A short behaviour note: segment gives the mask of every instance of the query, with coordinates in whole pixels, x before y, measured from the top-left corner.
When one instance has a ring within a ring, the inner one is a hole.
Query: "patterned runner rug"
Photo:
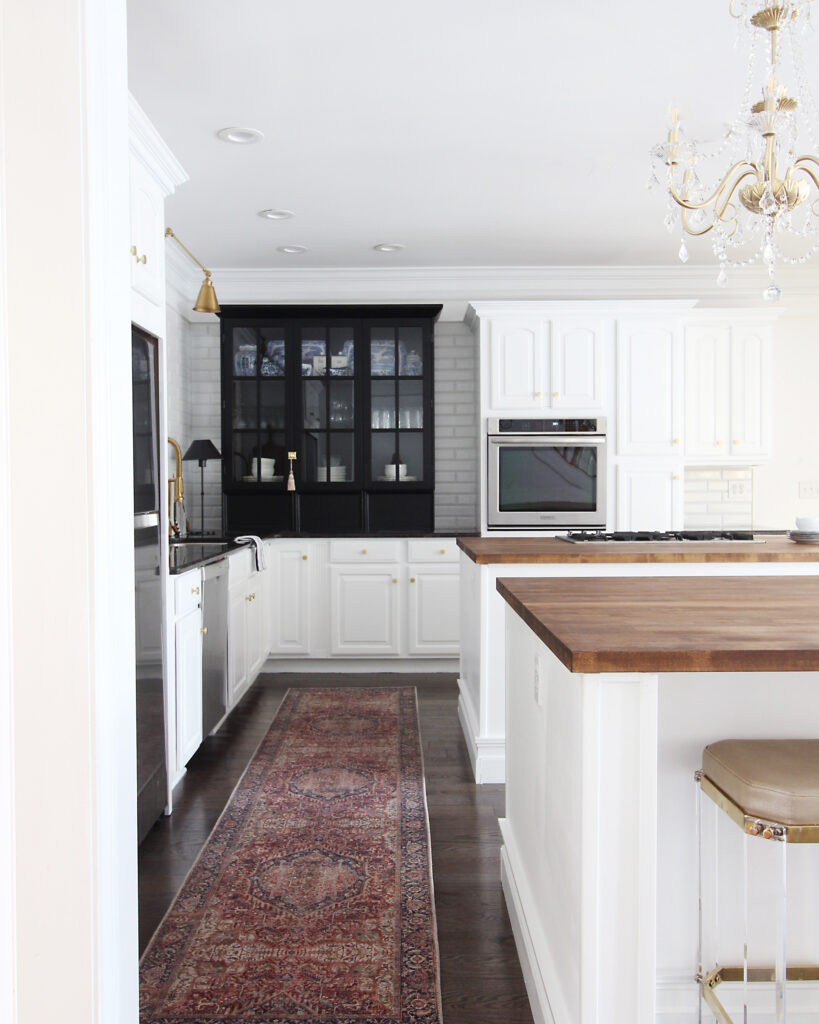
[[[141,1024],[441,1024],[440,992],[428,830],[415,690],[403,688],[289,690],[273,723],[141,961]]]

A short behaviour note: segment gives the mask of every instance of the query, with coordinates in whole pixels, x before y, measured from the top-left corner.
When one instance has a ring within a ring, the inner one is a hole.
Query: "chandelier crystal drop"
[[[777,301],[781,293],[775,282],[776,264],[804,263],[819,250],[819,156],[804,152],[801,146],[810,146],[816,153],[819,117],[810,91],[798,42],[808,24],[812,0],[729,0],[729,13],[737,19],[746,59],[747,74],[741,107],[719,143],[708,146],[688,138],[676,107],[671,106],[666,140],[651,150],[651,185],[664,188],[670,200],[664,224],[672,232],[679,217],[683,232],[696,237],[712,232],[712,249],[720,265],[719,285],[727,281],[727,268],[763,263],[768,271],[769,283],[762,295],[768,301]],[[689,254],[683,237],[678,256],[685,263]]]

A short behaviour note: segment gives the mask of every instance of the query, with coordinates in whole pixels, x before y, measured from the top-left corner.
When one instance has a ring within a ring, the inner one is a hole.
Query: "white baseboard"
[[[527,916],[527,908],[534,907],[532,895],[518,861],[514,840],[504,818],[500,822],[504,843],[501,852],[501,882],[533,1017],[536,1024],[577,1024],[569,1015],[561,993],[551,984],[551,1000],[546,979],[557,976],[550,959],[547,955],[544,941],[535,928],[531,913]]]
[[[409,673],[425,674],[454,673],[459,672],[459,659],[446,657],[384,658],[375,657],[361,658],[339,657],[316,658],[312,657],[296,658],[276,657],[270,656],[265,662],[261,671],[265,673]]]
[[[459,689],[458,716],[466,743],[473,773],[477,784],[505,783],[505,738],[480,736],[477,717],[472,697],[460,677],[458,681]]]

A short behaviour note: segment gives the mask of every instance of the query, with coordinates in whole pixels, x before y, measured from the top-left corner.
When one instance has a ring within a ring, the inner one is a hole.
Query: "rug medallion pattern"
[[[441,1024],[438,961],[422,763],[414,688],[399,688],[291,690],[176,899],[141,959],[140,1024]]]

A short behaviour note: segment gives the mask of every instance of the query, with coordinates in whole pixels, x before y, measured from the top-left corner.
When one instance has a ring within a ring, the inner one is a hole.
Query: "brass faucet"
[[[182,536],[184,525],[184,502],[182,468],[182,452],[179,443],[173,438],[169,436],[168,443],[174,447],[176,459],[176,474],[174,478],[169,480],[169,534],[177,536]],[[177,520],[177,510],[181,514],[181,519]]]

